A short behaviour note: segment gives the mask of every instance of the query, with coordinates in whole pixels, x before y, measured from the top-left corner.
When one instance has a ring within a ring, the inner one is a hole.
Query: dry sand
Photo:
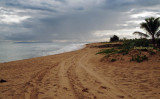
[[[95,44],[89,44],[84,48],[80,50],[75,51],[61,54],[42,57],[23,60],[5,63],[0,63],[0,78],[5,80],[8,82],[0,83],[0,99],[160,99],[160,55],[155,55],[148,61],[140,63],[132,62],[119,61],[111,63],[109,62],[102,62],[100,61],[103,55],[94,55],[101,49],[91,47],[102,43],[97,43]]]

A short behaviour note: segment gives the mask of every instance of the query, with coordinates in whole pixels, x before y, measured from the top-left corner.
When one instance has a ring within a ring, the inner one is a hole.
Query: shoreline
[[[9,61],[0,62],[1,63],[6,63],[11,62],[24,60],[29,59],[35,58],[48,56],[53,55],[61,54],[74,51],[79,50],[85,48],[87,44],[88,44],[90,43],[86,43],[82,44],[77,44],[79,45],[74,48],[71,48],[69,46],[69,45],[65,47],[58,50],[52,51],[53,52],[48,52],[48,55],[46,52],[46,55],[42,55],[33,57],[27,58],[18,59]],[[63,50],[67,47],[69,47],[71,49],[67,50]],[[76,44],[75,43],[75,45],[76,45]]]
[[[151,57],[151,59],[147,61],[141,63],[121,61],[112,63],[108,62],[103,62],[99,61],[105,56],[103,55],[95,55],[102,48],[93,47],[95,46],[105,44],[103,43],[92,43],[90,44],[86,44],[85,48],[74,51],[53,55],[39,57],[16,61],[9,62],[5,63],[0,63],[0,79],[6,80],[6,82],[0,83],[0,93],[1,91],[0,98],[3,99],[11,99],[9,98],[18,99],[66,99],[64,98],[71,99],[76,99],[78,98],[83,99],[90,98],[95,99],[93,98],[102,99],[138,99],[142,98],[143,99],[158,99],[160,95],[159,75],[160,71],[159,59],[155,56]]]

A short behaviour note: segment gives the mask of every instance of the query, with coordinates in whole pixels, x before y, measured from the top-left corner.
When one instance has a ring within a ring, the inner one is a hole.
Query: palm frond
[[[160,29],[156,34],[157,38],[158,37],[160,36]]]
[[[154,23],[154,27],[153,30],[155,33],[159,31],[160,23],[160,17],[159,17],[155,19],[153,25]]]
[[[140,25],[142,26],[139,28],[143,28],[148,34],[153,36],[156,35],[157,32],[160,26],[160,17],[156,18],[152,17],[148,18],[146,18],[144,23],[143,21]]]
[[[140,32],[137,31],[132,34],[136,35],[136,34],[142,37],[149,37],[147,34]]]
[[[143,22],[140,24],[140,28],[144,29],[149,35],[153,35],[152,34],[150,27],[149,28],[148,22]]]

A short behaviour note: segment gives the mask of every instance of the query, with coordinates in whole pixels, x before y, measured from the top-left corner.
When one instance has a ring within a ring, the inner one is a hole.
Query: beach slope
[[[133,64],[125,63],[127,64],[121,63],[106,63],[100,61],[103,55],[96,55],[100,48],[93,47],[102,43],[95,43],[93,44],[87,44],[85,48],[75,51],[65,53],[61,54],[47,56],[29,59],[11,62],[5,63],[0,63],[0,79],[6,80],[6,82],[0,82],[0,99],[158,99],[160,96],[160,66],[159,61],[155,62],[154,61],[155,65],[149,61],[142,63],[131,63]]]

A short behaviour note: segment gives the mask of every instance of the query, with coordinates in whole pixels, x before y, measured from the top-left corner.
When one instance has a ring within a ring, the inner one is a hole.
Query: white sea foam
[[[2,62],[6,62],[25,59],[36,57],[51,55],[58,54],[71,51],[77,50],[82,48],[86,46],[84,45],[87,43],[14,43],[2,42],[4,43],[0,43],[0,63]]]
[[[71,44],[64,46],[58,50],[52,51],[47,53],[47,55],[51,55],[58,54],[62,53],[67,52],[78,50],[84,48],[86,43],[81,43],[83,44]]]

